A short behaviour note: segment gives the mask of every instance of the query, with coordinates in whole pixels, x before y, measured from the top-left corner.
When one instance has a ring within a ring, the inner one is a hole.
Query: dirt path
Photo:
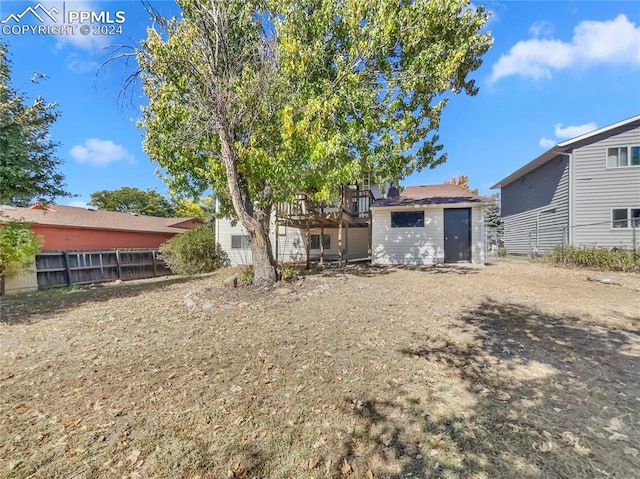
[[[306,478],[310,477],[515,478],[635,478],[640,467],[640,276],[583,271],[566,270],[529,262],[502,261],[483,268],[444,266],[418,269],[351,267],[344,273],[329,269],[267,291],[250,288],[224,289],[220,283],[229,272],[198,279],[111,286],[67,294],[41,295],[4,301],[0,328],[0,477],[186,477]],[[613,285],[589,280],[607,276]]]

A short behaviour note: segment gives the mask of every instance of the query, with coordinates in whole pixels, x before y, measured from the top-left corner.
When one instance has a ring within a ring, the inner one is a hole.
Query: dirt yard
[[[640,276],[555,268],[541,263],[501,261],[483,268],[445,266],[416,269],[359,267],[315,272],[267,291],[242,286],[234,290],[221,287],[228,270],[208,277],[104,286],[82,291],[56,291],[2,300],[0,331],[0,478],[348,478],[627,478],[640,478]],[[611,284],[591,280],[605,276],[611,279]]]

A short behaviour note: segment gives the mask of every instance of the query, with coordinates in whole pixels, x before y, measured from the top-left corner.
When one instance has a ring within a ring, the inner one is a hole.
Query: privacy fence
[[[42,252],[36,255],[36,268],[38,288],[43,289],[61,286],[69,286],[75,284],[86,284],[117,280],[143,279],[172,274],[159,257],[157,250],[149,249],[117,249],[113,250],[93,251],[68,251]]]

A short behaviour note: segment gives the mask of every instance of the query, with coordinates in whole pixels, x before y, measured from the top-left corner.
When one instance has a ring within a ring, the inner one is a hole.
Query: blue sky
[[[485,56],[483,66],[473,74],[480,91],[476,97],[455,96],[444,110],[439,134],[448,155],[446,164],[413,175],[404,181],[404,185],[441,183],[453,175],[466,174],[482,194],[489,194],[491,185],[561,141],[640,113],[640,1],[509,1],[485,3],[492,15],[487,27],[494,37],[494,45]],[[139,1],[106,1],[68,0],[41,2],[44,8],[78,12],[105,12],[103,18],[125,21],[111,24],[112,35],[81,34],[78,30],[72,35],[17,33],[2,34],[11,52],[14,87],[26,93],[31,100],[40,94],[49,102],[57,102],[62,115],[52,130],[52,137],[61,143],[57,155],[65,160],[62,168],[69,190],[79,196],[57,200],[62,204],[83,205],[94,191],[130,186],[155,189],[164,195],[167,186],[155,175],[156,165],[148,159],[141,146],[143,132],[135,127],[140,112],[135,105],[144,100],[135,93],[119,100],[122,83],[133,69],[122,61],[110,63],[98,73],[98,68],[114,52],[104,48],[116,45],[134,45],[144,37],[149,18]],[[38,2],[0,0],[0,21]],[[172,1],[149,0],[163,13],[177,13],[177,8]],[[28,14],[19,22],[37,26],[38,22]],[[46,75],[46,79],[32,84],[33,72]],[[13,18],[4,25],[17,25]]]

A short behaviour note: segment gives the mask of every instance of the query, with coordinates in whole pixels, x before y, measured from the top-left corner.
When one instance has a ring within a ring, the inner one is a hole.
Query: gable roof
[[[473,203],[484,204],[484,199],[459,186],[450,184],[441,184],[439,185],[432,185],[410,186],[405,188],[400,191],[399,196],[394,196],[377,200],[370,207],[402,206],[415,205],[443,205],[461,203]]]
[[[0,206],[0,217],[5,216],[13,219],[25,221],[33,224],[66,227],[113,230],[164,233],[181,233],[188,224],[194,226],[202,221],[192,218],[169,218],[130,214],[126,213],[106,211],[59,205],[50,205],[45,208],[37,206],[26,208],[6,206]]]
[[[544,153],[493,185],[491,189],[503,188],[528,173],[560,155],[566,155],[574,149],[580,146],[594,142],[617,133],[621,129],[631,127],[640,126],[640,115],[635,116],[584,134],[560,143],[545,152]]]

